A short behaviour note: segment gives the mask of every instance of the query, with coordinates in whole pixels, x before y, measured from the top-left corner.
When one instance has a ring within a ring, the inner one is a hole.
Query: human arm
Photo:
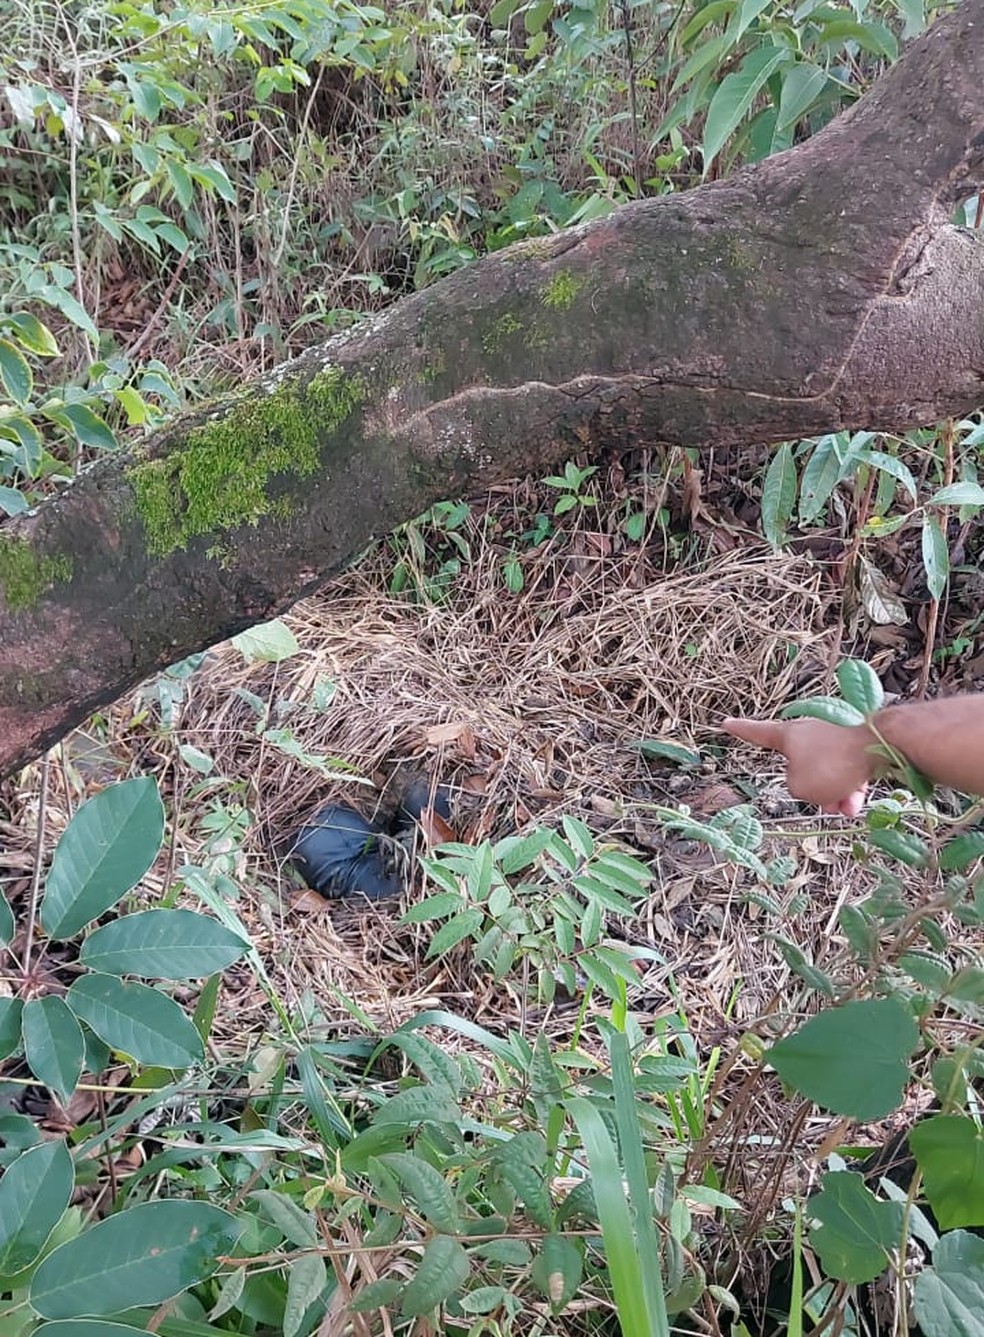
[[[883,708],[867,724],[845,727],[814,719],[767,721],[733,718],[724,720],[722,728],[734,737],[781,752],[787,758],[787,780],[791,795],[852,817],[861,810],[867,786],[876,776],[890,770],[893,763],[882,754],[885,745],[934,782],[975,795],[984,794],[984,694],[970,694]]]

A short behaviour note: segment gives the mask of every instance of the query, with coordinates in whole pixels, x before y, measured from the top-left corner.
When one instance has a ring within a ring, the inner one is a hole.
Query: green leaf
[[[840,476],[841,468],[841,459],[838,449],[838,439],[836,435],[827,435],[816,441],[804,468],[800,485],[799,514],[801,522],[810,523],[818,517],[824,508]]]
[[[984,488],[978,483],[971,481],[963,481],[948,485],[936,491],[929,499],[928,504],[934,506],[955,505],[984,506]]]
[[[438,1230],[456,1234],[460,1229],[460,1220],[453,1194],[439,1171],[422,1159],[407,1153],[393,1153],[379,1158],[388,1169],[395,1174],[425,1219]]]
[[[865,723],[865,717],[857,708],[840,698],[822,696],[792,703],[781,711],[781,717],[787,719],[804,717],[815,718],[846,727],[858,726]]]
[[[828,1009],[808,1021],[794,1034],[774,1044],[768,1052],[768,1059],[786,1082],[803,1095],[830,1110],[866,1122],[883,1117],[897,1108],[910,1075],[906,1061],[918,1044],[919,1031],[909,1012],[895,999],[853,1001],[842,1006]]]
[[[784,544],[796,497],[797,477],[792,445],[784,442],[777,450],[770,463],[764,479],[761,507],[762,528],[766,538],[775,548]]]
[[[642,739],[632,745],[644,755],[654,758],[668,760],[682,766],[692,766],[699,765],[701,760],[699,752],[669,741],[659,740]]]
[[[929,855],[928,847],[922,839],[910,833],[895,828],[871,829],[867,835],[868,843],[910,867],[921,868],[926,866]]]
[[[250,1198],[260,1204],[262,1215],[276,1226],[289,1242],[301,1248],[317,1248],[320,1240],[314,1216],[303,1208],[284,1192],[263,1189],[252,1191]]]
[[[0,945],[7,945],[12,941],[15,931],[15,923],[13,913],[4,895],[0,891]]]
[[[57,421],[74,435],[81,444],[97,449],[113,450],[117,449],[118,443],[113,433],[102,417],[84,404],[62,404],[55,410],[48,411],[48,415]]]
[[[409,1317],[424,1316],[432,1311],[467,1281],[470,1269],[468,1259],[463,1246],[456,1240],[444,1235],[435,1235],[428,1241],[415,1275],[402,1294],[401,1315]]]
[[[922,554],[929,593],[933,599],[939,600],[945,590],[949,575],[949,552],[947,542],[938,519],[932,515],[925,515],[923,520],[922,535]]]
[[[869,466],[889,475],[901,483],[914,501],[917,495],[917,484],[909,468],[899,459],[884,452],[872,450],[865,453],[863,460]],[[885,534],[886,529],[882,529],[880,533]]]
[[[119,975],[130,974],[172,980],[200,978],[223,970],[244,955],[250,946],[221,924],[205,915],[186,909],[154,909],[125,916],[90,933],[81,947],[80,961],[91,970]]]
[[[130,426],[142,424],[148,420],[149,415],[147,403],[139,392],[132,387],[124,386],[113,391],[113,396],[125,411],[127,422]]]
[[[820,97],[828,81],[828,76],[825,70],[805,60],[800,60],[790,66],[783,75],[776,129],[781,131],[795,125]]]
[[[22,513],[28,509],[28,501],[24,494],[17,489],[4,486],[0,486],[0,508],[9,516],[14,516]]]
[[[55,938],[69,938],[117,902],[140,881],[157,856],[163,837],[163,808],[155,781],[148,776],[113,784],[80,806],[58,843],[47,880],[40,920],[48,934]]]
[[[147,1337],[147,1329],[107,1320],[78,1318],[67,1320],[43,1323],[33,1329],[32,1337],[90,1337]]]
[[[348,1306],[349,1311],[357,1313],[370,1312],[377,1309],[393,1307],[403,1291],[403,1283],[393,1277],[386,1277],[360,1288]]]
[[[0,997],[0,1059],[5,1058],[15,1051],[21,1043],[23,1003],[21,999]]]
[[[23,405],[30,399],[33,388],[33,374],[29,365],[20,350],[9,340],[0,338],[0,381],[7,395],[18,404]]]
[[[531,1279],[549,1301],[553,1314],[559,1314],[574,1296],[581,1282],[582,1270],[582,1253],[565,1235],[549,1234],[544,1237],[530,1270]]]
[[[74,296],[55,284],[47,284],[34,291],[33,296],[59,310],[64,317],[88,335],[97,344],[99,338],[98,331],[91,318]]]
[[[961,1230],[955,1230],[943,1235],[933,1250],[933,1267],[925,1269],[916,1276],[914,1287],[914,1308],[919,1327],[924,1337],[981,1337],[981,1316],[984,1311],[984,1239]]]
[[[295,635],[281,619],[275,620],[253,627],[232,638],[232,644],[243,656],[247,663],[268,663],[281,662],[299,652],[299,645]]]
[[[158,1305],[216,1273],[218,1256],[230,1253],[242,1230],[242,1224],[228,1213],[209,1204],[187,1200],[162,1200],[134,1206],[102,1221],[76,1238],[58,1247],[41,1262],[30,1284],[30,1304],[43,1318],[60,1319],[81,1315],[114,1314],[135,1306]]]
[[[851,659],[841,662],[836,671],[836,676],[843,698],[866,717],[871,715],[882,707],[884,699],[884,693],[880,680],[872,668],[864,661]]]
[[[984,1227],[984,1133],[968,1116],[938,1115],[922,1121],[913,1128],[909,1136],[910,1147],[923,1176],[926,1195],[941,1228],[945,1230],[963,1226]]]
[[[576,1124],[588,1157],[593,1192],[600,1220],[609,1274],[623,1334],[638,1334],[647,1337],[666,1337],[669,1328],[651,1311],[647,1301],[646,1273],[654,1267],[654,1258],[643,1258],[638,1247],[624,1187],[622,1171],[611,1135],[597,1107],[583,1096],[566,1101],[568,1110]]]
[[[25,1151],[10,1164],[0,1180],[0,1276],[11,1276],[30,1266],[40,1255],[53,1230],[69,1204],[75,1180],[73,1163],[64,1141],[49,1141]]]
[[[0,317],[0,325],[5,325],[14,331],[17,340],[23,348],[40,356],[48,357],[57,356],[60,350],[53,335],[47,326],[31,313],[25,312],[17,312]]]
[[[192,1022],[173,1000],[157,990],[142,984],[124,982],[114,976],[90,973],[74,981],[67,994],[68,1005],[106,1044],[146,1065],[183,1069],[200,1060],[203,1054],[202,1041]]]
[[[762,45],[753,49],[745,58],[739,70],[725,76],[712,98],[706,117],[702,149],[705,177],[716,155],[748,112],[758,93],[772,73],[791,58],[787,50],[769,45]]]
[[[282,1325],[283,1337],[295,1337],[305,1323],[305,1318],[311,1306],[318,1302],[327,1285],[327,1274],[325,1260],[316,1253],[306,1253],[293,1260],[288,1270],[287,1296]]]
[[[33,1074],[54,1092],[64,1104],[75,1089],[81,1075],[85,1051],[84,1039],[76,1018],[63,1000],[54,994],[25,1002],[22,1017],[22,1034],[26,1061]]]
[[[461,912],[445,923],[433,936],[426,952],[425,959],[429,960],[446,952],[463,940],[477,935],[484,921],[484,913],[475,907]]]
[[[819,1252],[824,1273],[839,1280],[859,1284],[872,1280],[886,1269],[891,1251],[902,1246],[903,1203],[879,1201],[865,1186],[861,1175],[847,1171],[825,1173],[822,1182],[822,1191],[810,1199],[809,1214],[822,1223],[810,1232],[811,1243]]]
[[[945,871],[962,871],[984,855],[984,831],[977,830],[963,833],[947,843],[940,852],[939,857],[940,868]]]

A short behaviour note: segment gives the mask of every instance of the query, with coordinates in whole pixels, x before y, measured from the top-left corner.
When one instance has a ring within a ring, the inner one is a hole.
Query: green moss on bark
[[[13,613],[35,605],[47,589],[56,582],[69,582],[73,572],[73,564],[69,556],[39,556],[27,541],[0,535],[0,588],[8,609]]]
[[[543,304],[552,310],[567,310],[572,306],[578,294],[585,284],[585,279],[566,270],[559,270],[541,290],[540,295]]]
[[[185,443],[164,458],[135,465],[127,474],[146,531],[149,551],[159,557],[186,546],[190,539],[204,534],[218,534],[244,524],[254,524],[271,511],[283,519],[284,499],[272,500],[268,489],[271,479],[279,475],[308,476],[320,469],[323,441],[339,427],[365,397],[362,382],[337,368],[328,368],[303,385],[296,379],[286,381],[270,394],[232,406],[219,418],[191,430]]]

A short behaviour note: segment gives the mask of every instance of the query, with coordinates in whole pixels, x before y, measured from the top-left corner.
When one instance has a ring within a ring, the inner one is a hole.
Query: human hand
[[[781,721],[728,718],[721,724],[724,731],[741,740],[782,753],[787,760],[787,786],[793,797],[816,804],[826,811],[837,812],[852,818],[861,813],[868,784],[875,774],[876,760],[869,750],[878,741],[866,726],[842,726],[811,718]]]

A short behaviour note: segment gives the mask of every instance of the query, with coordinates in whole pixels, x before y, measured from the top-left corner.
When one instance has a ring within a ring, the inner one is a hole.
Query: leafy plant
[[[579,991],[579,975],[613,1001],[621,997],[626,984],[636,981],[631,955],[653,955],[646,949],[627,950],[603,939],[605,917],[630,919],[653,874],[637,859],[613,847],[599,846],[584,823],[565,815],[563,820],[564,836],[543,827],[527,835],[477,845],[445,844],[422,862],[426,878],[441,890],[412,907],[405,915],[405,922],[427,924],[444,921],[431,939],[427,956],[440,956],[466,940],[472,943],[476,961],[492,969],[494,979],[503,980],[522,961],[536,972],[538,998],[550,1002],[559,983],[573,998]]]

